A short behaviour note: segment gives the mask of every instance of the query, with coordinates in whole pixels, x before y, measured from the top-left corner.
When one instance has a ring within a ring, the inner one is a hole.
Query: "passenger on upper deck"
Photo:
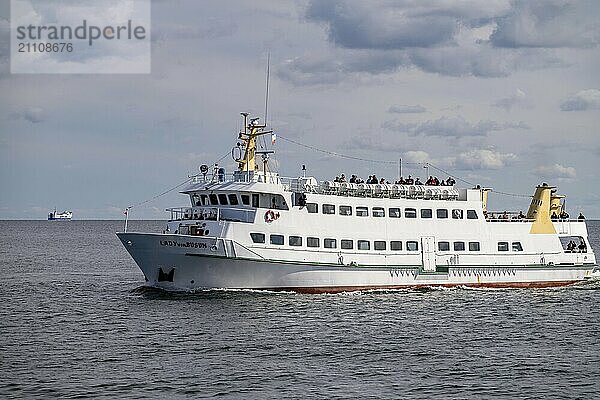
[[[345,175],[346,174],[342,173],[340,178],[339,181],[340,183],[344,183],[347,182],[346,179]]]
[[[394,183],[402,185],[405,184],[405,181],[403,177],[401,175],[399,179],[399,180]]]
[[[446,181],[447,186],[453,186],[456,182],[452,177],[448,177],[448,179]]]
[[[564,210],[560,213],[559,218],[562,219],[569,219],[569,214],[565,211]]]
[[[558,219],[558,217],[555,211],[554,210],[551,216],[551,220],[554,221]]]
[[[585,219],[584,215],[580,212],[580,213],[578,217],[578,221],[584,221]]]
[[[524,219],[527,217],[522,213],[524,212],[520,211],[519,212],[518,218],[520,219]]]
[[[424,185],[437,186],[439,185],[439,181],[437,177],[429,176],[428,180],[424,183],[426,184]]]
[[[410,174],[406,180],[405,179],[405,184],[410,185],[414,184],[414,181]]]
[[[578,245],[579,252],[583,253],[587,252],[587,247],[582,238],[580,241],[579,247]]]
[[[355,175],[353,174],[350,179],[349,182],[350,183],[359,183],[357,182],[358,178],[357,175]]]
[[[423,185],[423,183],[421,182],[419,177],[417,177],[414,183],[416,185]]]

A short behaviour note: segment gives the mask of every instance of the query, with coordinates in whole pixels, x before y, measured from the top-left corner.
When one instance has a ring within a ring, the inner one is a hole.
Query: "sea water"
[[[194,293],[169,293],[144,287],[143,275],[113,233],[122,229],[122,221],[3,221],[0,252],[0,398],[62,397],[133,398],[366,398],[600,398],[600,350],[600,282],[588,282],[563,288],[483,290],[458,289],[385,291],[328,295],[313,295],[241,291],[210,291]],[[130,230],[159,232],[164,224],[158,221],[130,221]],[[587,222],[593,249],[600,251],[600,221]]]

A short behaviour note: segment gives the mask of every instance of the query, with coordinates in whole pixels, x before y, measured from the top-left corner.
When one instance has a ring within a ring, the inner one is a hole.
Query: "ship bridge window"
[[[436,212],[437,218],[440,219],[447,219],[448,217],[448,210],[446,209],[437,209]]]
[[[259,208],[259,195],[257,193],[253,193],[252,196],[252,207],[257,208]]]
[[[222,193],[220,194],[218,194],[219,201],[221,205],[228,205],[227,195]]]
[[[432,209],[421,209],[421,218],[425,219],[429,219],[432,218]]]
[[[358,250],[370,250],[370,242],[366,240],[358,240],[357,242],[357,246]]]
[[[201,204],[207,206],[205,205],[209,205],[209,200],[207,195],[205,194],[203,194],[199,197],[201,197]]]
[[[509,251],[509,243],[507,242],[498,242],[498,251]]]
[[[218,199],[216,194],[213,193],[209,195],[209,197],[211,205],[218,205]]]
[[[408,218],[417,218],[417,213],[416,209],[412,208],[406,208],[405,211],[405,217]]]
[[[245,194],[242,194],[241,196],[241,200],[243,205],[250,205],[250,199],[249,195]]]
[[[453,209],[452,212],[452,218],[455,219],[463,219],[463,210],[459,209]]]
[[[339,213],[340,215],[351,216],[352,214],[352,207],[350,206],[346,206],[342,205],[340,206],[339,207]]]
[[[418,251],[419,249],[418,242],[416,241],[407,241],[406,244],[406,249],[409,251]]]
[[[236,194],[229,194],[228,197],[229,203],[232,205],[238,205],[238,199]]]
[[[316,247],[320,247],[320,243],[319,238],[315,237],[307,237],[307,244],[306,242],[307,247],[311,247],[315,248]]]
[[[253,243],[265,243],[265,234],[261,233],[250,233]]]
[[[401,212],[400,208],[389,208],[388,210],[388,214],[390,218],[400,218],[401,216]]]
[[[578,252],[583,253],[587,253],[587,246],[582,236],[564,236],[559,238],[563,248],[564,252],[569,253],[576,253]]]
[[[325,239],[324,240],[324,247],[327,248],[333,248],[333,249],[337,248],[337,239],[327,238]]]
[[[289,237],[288,241],[290,246],[302,246],[302,237],[298,236],[289,236]]]
[[[342,239],[341,242],[341,248],[344,249],[353,249],[353,242],[352,240]]]
[[[323,204],[322,207],[322,213],[325,214],[335,214],[335,205],[329,204]]]
[[[480,243],[478,242],[469,242],[469,251],[480,251]]]
[[[454,251],[464,251],[465,249],[465,243],[463,242],[454,242],[453,245]]]
[[[269,203],[264,205],[265,208],[268,208],[282,210],[288,210],[288,207],[283,195],[273,194],[269,196],[265,196],[266,198],[270,197],[270,199]]]
[[[357,216],[366,217],[369,215],[368,208],[366,207],[356,207],[356,214]]]
[[[522,242],[512,242],[512,251],[523,251],[523,249],[521,243]]]
[[[395,251],[401,251],[403,247],[402,245],[402,241],[390,241],[390,250]]]
[[[318,213],[318,204],[314,203],[306,203],[306,208],[309,214],[310,213]]]
[[[276,245],[283,245],[284,243],[284,237],[283,235],[271,234],[270,237],[270,243]]]
[[[478,219],[478,216],[476,211],[474,210],[467,210],[467,219]]]
[[[200,206],[201,204],[200,199],[198,195],[199,194],[193,194],[195,195],[190,195],[191,199],[191,205],[194,206]]]
[[[386,242],[384,241],[374,241],[374,250],[378,250],[381,251],[386,250]]]
[[[438,242],[438,250],[441,251],[449,251],[450,249],[450,243],[447,241],[442,241]]]
[[[385,212],[384,208],[378,207],[373,207],[372,212],[373,217],[385,217]]]

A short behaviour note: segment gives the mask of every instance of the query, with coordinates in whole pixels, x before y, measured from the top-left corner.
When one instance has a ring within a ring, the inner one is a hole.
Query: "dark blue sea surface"
[[[168,293],[144,287],[143,276],[113,233],[122,229],[122,221],[3,221],[0,253],[0,398],[78,397],[111,398],[353,398],[600,398],[600,283],[589,282],[564,288],[544,289],[474,290],[463,289],[394,291],[328,295],[311,295],[238,291],[214,291],[194,293]],[[130,221],[130,230],[160,231],[164,223],[155,221]],[[600,250],[600,222],[588,222],[593,249]]]

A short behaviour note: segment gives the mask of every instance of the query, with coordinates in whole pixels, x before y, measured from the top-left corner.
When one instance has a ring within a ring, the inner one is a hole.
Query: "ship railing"
[[[486,221],[491,222],[532,222],[536,219],[531,219],[526,217],[521,211],[487,211],[486,216]]]
[[[168,208],[165,210],[171,213],[169,221],[202,220],[217,221],[254,222],[256,211],[255,209],[228,207],[224,208],[214,207],[176,207],[174,208]]]
[[[308,178],[293,178],[290,185],[291,191],[295,191],[322,194],[356,197],[389,198],[400,198],[442,200],[456,200],[459,196],[459,192],[454,186],[436,186],[416,185],[386,184],[373,184],[326,181],[318,182],[314,180],[311,185],[305,182]]]
[[[263,182],[281,185],[284,191],[293,192],[336,195],[340,196],[378,198],[400,198],[434,200],[457,200],[460,192],[453,186],[406,185],[400,184],[374,184],[327,181],[318,181],[312,177],[283,177],[273,173],[267,173],[267,177],[261,172],[243,172],[237,171],[233,173],[195,175],[191,177],[191,183],[223,183],[227,182],[250,183]]]

